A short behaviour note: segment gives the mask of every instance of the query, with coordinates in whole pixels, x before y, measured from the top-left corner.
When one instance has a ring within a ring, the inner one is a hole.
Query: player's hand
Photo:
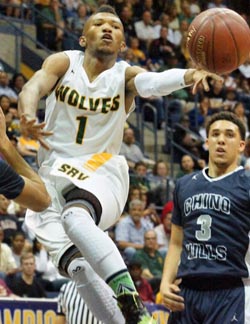
[[[210,88],[209,87],[208,79],[211,79],[223,83],[224,79],[220,76],[216,74],[203,70],[195,70],[194,74],[193,75],[193,80],[194,84],[192,89],[192,93],[195,94],[196,94],[197,90],[201,84],[205,91],[209,91]]]
[[[186,84],[193,84],[192,93],[192,94],[196,94],[197,92],[198,87],[201,86],[203,87],[205,91],[209,91],[210,87],[209,86],[208,79],[213,79],[211,80],[220,81],[222,84],[224,80],[221,76],[201,69],[188,69],[184,76]]]
[[[180,291],[179,284],[181,283],[181,279],[177,279],[173,284],[167,285],[163,283],[161,286],[160,292],[162,297],[162,303],[169,309],[174,312],[177,311],[183,311],[185,307],[184,303],[184,299],[183,297],[179,295]]]
[[[24,115],[22,115],[20,119],[20,124],[21,130],[22,130],[28,134],[29,136],[38,141],[41,145],[43,147],[48,150],[50,148],[44,139],[44,137],[49,136],[53,134],[53,132],[44,130],[45,124],[45,122],[41,123],[36,123],[36,119],[29,119]]]

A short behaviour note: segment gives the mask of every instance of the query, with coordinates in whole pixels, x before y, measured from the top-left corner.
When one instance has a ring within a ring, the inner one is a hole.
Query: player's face
[[[95,56],[95,54],[104,55],[116,55],[125,48],[124,35],[123,27],[121,22],[119,18],[112,14],[108,13],[98,13],[90,17],[90,18],[86,24],[84,30],[84,35],[80,39],[80,44],[85,47],[85,49]]]
[[[209,162],[213,163],[219,167],[228,167],[232,166],[233,167],[237,166],[239,155],[241,153],[244,151],[245,143],[241,138],[238,126],[231,122],[226,120],[220,120],[214,122],[211,126],[209,132],[207,142],[206,141],[209,151]]]

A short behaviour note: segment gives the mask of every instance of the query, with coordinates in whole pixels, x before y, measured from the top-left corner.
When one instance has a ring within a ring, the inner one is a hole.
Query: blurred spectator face
[[[8,128],[10,126],[13,120],[13,114],[9,111],[5,114],[6,126]]]
[[[131,203],[129,210],[129,214],[132,218],[135,223],[141,222],[140,221],[143,214],[143,203],[141,202],[137,204],[137,203],[134,202],[136,201],[132,201],[132,205]]]
[[[142,17],[142,19],[145,25],[150,25],[152,22],[152,17],[150,12],[148,11],[144,11]]]
[[[130,128],[129,128],[125,130],[124,133],[123,139],[124,143],[128,144],[129,145],[134,143],[135,141],[134,131]]]
[[[168,28],[164,27],[162,27],[160,31],[160,37],[163,39],[167,39],[168,32]]]
[[[16,88],[21,90],[23,87],[25,83],[25,80],[23,76],[22,75],[18,75],[15,80],[14,85]]]
[[[130,193],[130,199],[131,201],[135,199],[140,199],[141,197],[141,190],[138,188],[133,188]]]
[[[181,32],[184,32],[188,30],[189,26],[189,22],[188,21],[184,19],[185,20],[182,20],[180,24],[180,28]]]
[[[0,74],[0,86],[4,87],[8,86],[9,82],[9,80],[8,76],[6,72],[1,71]]]
[[[14,251],[19,254],[23,249],[25,245],[25,239],[24,235],[20,234],[16,234],[18,235],[15,235],[12,241],[12,245],[13,251]]]
[[[151,0],[144,0],[144,7],[148,9],[151,9],[153,5],[153,1]]]
[[[243,104],[242,103],[238,103],[238,105],[237,103],[234,109],[234,113],[239,117],[241,117],[245,116],[245,109]]]
[[[161,23],[162,26],[167,27],[168,27],[169,21],[170,23],[169,15],[168,15],[164,13],[165,14],[162,14],[160,19]]]
[[[82,18],[86,17],[87,13],[87,9],[85,4],[80,4],[78,8],[78,13],[79,17],[83,17]]]
[[[181,162],[181,166],[184,171],[188,172],[192,172],[194,167],[194,162],[191,156],[187,155],[184,155],[182,158]]]
[[[124,21],[131,19],[132,15],[132,11],[131,10],[128,6],[124,6],[122,10],[121,15],[122,20],[126,20]]]
[[[131,264],[129,267],[129,271],[131,276],[134,281],[137,281],[141,279],[142,271],[142,267],[138,264]]]
[[[35,262],[35,258],[32,256],[29,257],[24,259],[22,259],[21,264],[22,271],[25,275],[30,276],[34,275],[35,273],[35,267],[36,269]]]
[[[5,197],[4,195],[0,195],[0,213],[7,213],[7,210],[10,204],[10,200]]]
[[[142,177],[146,176],[147,171],[147,167],[145,165],[139,164],[139,165],[135,167],[135,172],[137,176]]]
[[[164,177],[167,176],[168,172],[168,170],[167,165],[163,162],[159,162],[157,165],[157,175]]]
[[[0,98],[0,106],[1,106],[4,113],[8,110],[9,110],[10,104],[10,100],[8,96],[2,95]]]
[[[144,245],[146,249],[152,250],[156,250],[157,248],[157,236],[155,232],[156,231],[147,231],[144,236]]]
[[[137,38],[133,37],[130,42],[130,47],[133,49],[138,49],[139,47],[139,40]]]

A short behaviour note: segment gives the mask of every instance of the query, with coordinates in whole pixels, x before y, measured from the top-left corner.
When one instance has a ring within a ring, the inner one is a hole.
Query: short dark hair
[[[238,126],[240,134],[242,140],[245,140],[246,134],[246,129],[243,123],[234,113],[230,112],[224,112],[224,111],[212,115],[208,122],[206,126],[206,130],[207,136],[208,138],[210,128],[213,123],[220,120],[226,120],[231,122]]]
[[[98,7],[94,14],[101,13],[110,13],[118,17],[118,15],[115,10],[114,7],[104,4],[106,5],[100,5],[102,6]]]

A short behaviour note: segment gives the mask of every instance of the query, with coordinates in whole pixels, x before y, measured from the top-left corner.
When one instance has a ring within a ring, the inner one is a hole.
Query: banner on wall
[[[54,324],[56,317],[56,310],[57,304],[55,300],[48,299],[44,299],[24,298],[15,300],[8,298],[0,298],[0,324]]]

